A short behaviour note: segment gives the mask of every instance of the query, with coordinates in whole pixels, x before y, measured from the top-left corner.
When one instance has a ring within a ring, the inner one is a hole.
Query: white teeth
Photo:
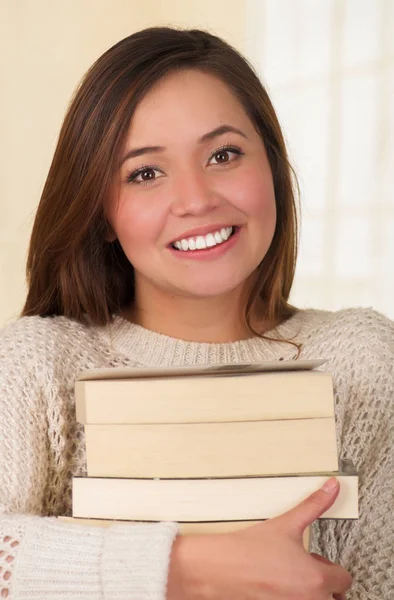
[[[204,237],[200,236],[199,235],[196,239],[196,248],[198,249],[202,249],[206,248],[206,245]]]
[[[178,241],[174,242],[173,246],[179,250],[184,251],[209,248],[222,243],[228,239],[231,235],[233,231],[234,227],[227,227],[213,233],[209,233],[204,236],[198,236],[195,238],[182,239]]]
[[[205,239],[207,248],[208,247],[212,247],[216,245],[216,241],[214,235],[210,233],[208,234],[207,234]]]
[[[220,233],[223,239],[226,240],[227,240],[231,232],[231,228],[222,228],[220,231]]]

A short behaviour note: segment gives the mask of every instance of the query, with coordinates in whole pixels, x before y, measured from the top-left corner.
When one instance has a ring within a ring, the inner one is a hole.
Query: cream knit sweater
[[[238,342],[215,344],[185,342],[149,331],[116,317],[113,324],[105,327],[92,327],[61,317],[51,318],[30,317],[19,319],[0,333],[0,598],[7,597],[11,600],[73,600],[164,600],[171,545],[178,531],[175,523],[115,525],[106,529],[71,524],[44,517],[70,513],[70,484],[72,475],[85,475],[84,437],[81,426],[75,422],[73,387],[80,370],[96,367],[144,365],[155,366],[214,363],[231,363],[293,358],[295,349],[290,344],[268,341],[257,338]],[[352,459],[360,475],[360,519],[356,521],[320,521],[314,525],[315,550],[348,568],[354,576],[354,585],[349,597],[353,600],[394,600],[394,460],[394,323],[371,309],[355,309],[332,313],[320,311],[300,311],[278,329],[280,335],[302,343],[301,358],[324,358],[329,360],[322,368],[334,374],[336,397],[337,435],[341,458]]]

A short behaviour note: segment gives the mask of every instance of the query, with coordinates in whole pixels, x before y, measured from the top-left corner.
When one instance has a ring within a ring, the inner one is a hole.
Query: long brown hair
[[[296,310],[287,302],[294,276],[297,247],[297,213],[293,187],[294,179],[280,126],[268,95],[254,70],[238,52],[221,39],[204,31],[154,27],[130,35],[105,52],[88,71],[74,95],[63,123],[54,155],[35,218],[27,261],[28,294],[22,315],[63,315],[79,320],[89,317],[90,323],[105,324],[134,300],[134,270],[117,241],[111,243],[106,240],[107,224],[104,212],[104,200],[110,194],[118,167],[119,156],[136,106],[156,82],[171,71],[185,69],[197,69],[220,78],[236,95],[264,142],[273,177],[277,212],[276,230],[270,248],[258,269],[244,306],[245,321],[254,334],[251,322],[252,314],[256,314],[271,323],[277,324],[288,318]]]

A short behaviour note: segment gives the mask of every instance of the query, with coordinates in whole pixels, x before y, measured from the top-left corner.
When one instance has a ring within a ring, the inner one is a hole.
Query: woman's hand
[[[304,530],[333,504],[339,492],[339,482],[333,477],[321,488],[291,510],[277,517],[244,529],[222,534],[196,535],[179,536],[175,541],[170,564],[166,600],[328,600],[332,598],[343,599],[345,593],[351,586],[352,578],[346,570],[322,557],[306,552],[302,540]]]

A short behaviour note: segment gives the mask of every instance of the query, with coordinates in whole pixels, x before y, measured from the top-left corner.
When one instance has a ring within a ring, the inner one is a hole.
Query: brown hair
[[[239,53],[220,38],[200,30],[182,30],[164,27],[154,27],[136,33],[124,39],[105,52],[90,68],[76,91],[64,120],[55,152],[36,215],[32,232],[27,263],[28,294],[22,315],[62,315],[81,320],[87,315],[92,323],[103,324],[110,322],[113,315],[132,303],[134,296],[134,272],[119,243],[106,241],[107,224],[104,212],[104,200],[110,194],[118,167],[119,156],[135,109],[145,94],[164,76],[173,70],[196,69],[214,75],[226,83],[239,100],[264,142],[273,177],[277,211],[276,230],[268,252],[256,271],[256,277],[245,301],[244,314],[247,325],[255,333],[250,322],[253,313],[276,325],[291,316],[295,309],[287,302],[294,276],[297,247],[297,221],[292,172],[279,123],[267,93],[253,69]]]

